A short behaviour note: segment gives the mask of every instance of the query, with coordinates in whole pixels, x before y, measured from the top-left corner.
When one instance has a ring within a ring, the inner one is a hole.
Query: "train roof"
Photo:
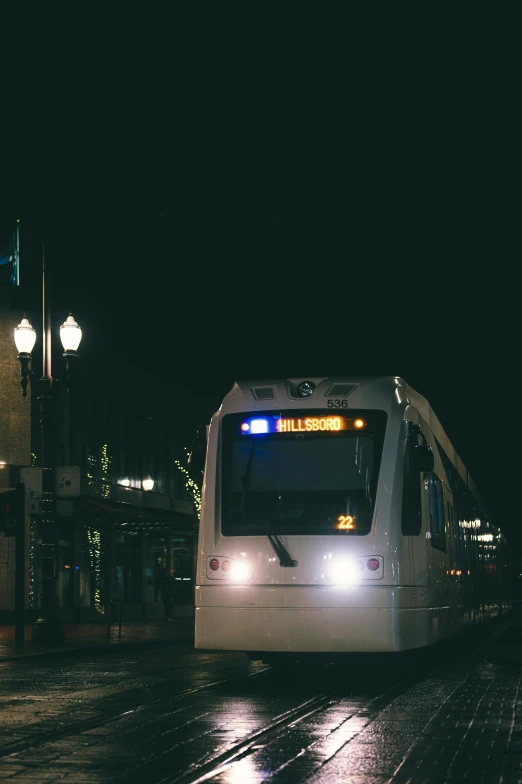
[[[462,479],[483,507],[483,504],[475,484],[467,468],[455,449],[428,400],[405,382],[402,378],[396,377],[410,402],[419,412],[423,418],[428,424],[434,435],[457,470]]]

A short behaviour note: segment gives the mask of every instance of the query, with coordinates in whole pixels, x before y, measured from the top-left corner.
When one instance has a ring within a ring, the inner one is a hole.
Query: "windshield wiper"
[[[298,562],[292,558],[282,542],[274,531],[271,524],[267,518],[263,519],[270,532],[267,537],[275,552],[279,559],[280,567],[294,567],[298,566]],[[254,448],[254,441],[252,445],[247,463],[245,475],[241,479],[243,486],[245,499],[244,506],[246,512],[248,497],[255,494],[250,482],[252,467]]]
[[[288,551],[277,535],[273,532],[273,528],[267,518],[265,518],[265,522],[271,533],[270,532],[267,536],[276,554],[279,558],[281,567],[294,567],[298,566],[298,562],[296,560],[292,559]]]

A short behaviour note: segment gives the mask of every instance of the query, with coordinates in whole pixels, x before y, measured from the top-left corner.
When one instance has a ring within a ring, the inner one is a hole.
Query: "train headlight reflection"
[[[327,571],[327,577],[329,581],[337,585],[350,585],[357,581],[364,567],[362,562],[358,560],[342,560],[333,562],[329,567]]]
[[[253,577],[253,572],[251,568],[244,562],[240,561],[236,561],[231,563],[230,561],[231,565],[228,571],[228,577],[233,580],[238,581],[244,581],[249,580]]]

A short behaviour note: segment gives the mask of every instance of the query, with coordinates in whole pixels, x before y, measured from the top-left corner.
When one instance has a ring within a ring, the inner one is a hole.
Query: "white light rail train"
[[[407,651],[428,646],[509,610],[507,544],[502,533],[489,521],[475,485],[427,401],[398,377],[336,378],[299,378],[235,383],[209,424],[196,577],[195,648],[244,651],[252,658],[274,663],[290,654],[329,654]]]

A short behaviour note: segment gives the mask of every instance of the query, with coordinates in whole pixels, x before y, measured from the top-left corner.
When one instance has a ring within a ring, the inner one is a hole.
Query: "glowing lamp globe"
[[[75,320],[71,313],[70,313],[65,322],[60,327],[60,337],[64,351],[67,352],[76,352],[79,346],[82,336],[82,330]]]
[[[154,485],[154,481],[152,478],[148,477],[142,481],[142,486],[144,491],[150,491],[153,489]]]
[[[30,355],[35,344],[36,338],[36,333],[34,329],[27,318],[24,316],[18,326],[14,330],[14,337],[17,350],[22,355]]]

